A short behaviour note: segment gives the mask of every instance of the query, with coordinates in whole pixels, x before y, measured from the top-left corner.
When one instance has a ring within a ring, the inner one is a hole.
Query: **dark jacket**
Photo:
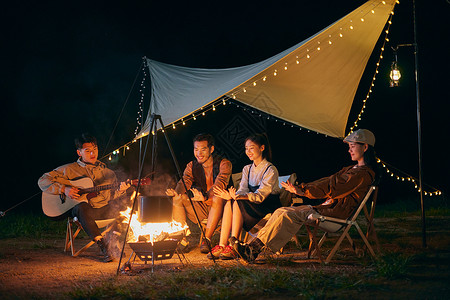
[[[375,173],[369,166],[351,166],[345,167],[338,172],[332,175],[306,184],[303,182],[300,186],[296,186],[296,194],[307,197],[311,199],[327,199],[322,205],[313,206],[321,215],[346,219],[351,215],[367,193],[374,179]]]

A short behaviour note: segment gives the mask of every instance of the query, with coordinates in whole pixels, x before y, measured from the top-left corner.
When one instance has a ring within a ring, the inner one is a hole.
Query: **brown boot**
[[[113,261],[113,259],[111,255],[110,255],[106,245],[103,238],[100,239],[96,241],[98,242],[96,242],[103,256],[103,262],[109,262]]]

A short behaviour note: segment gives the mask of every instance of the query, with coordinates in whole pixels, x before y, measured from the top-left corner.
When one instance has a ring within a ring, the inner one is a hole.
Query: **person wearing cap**
[[[314,206],[308,205],[285,207],[278,208],[272,215],[266,224],[258,233],[257,237],[248,244],[236,243],[234,247],[237,253],[245,260],[250,262],[256,259],[264,246],[275,252],[280,250],[297,232],[312,213],[326,216],[347,219],[362,200],[373,183],[379,179],[379,174],[374,150],[375,138],[373,133],[365,129],[360,129],[348,135],[343,141],[348,144],[350,157],[356,164],[345,167],[333,175],[308,183],[302,183],[298,185],[294,185],[288,182],[282,182],[281,185],[288,191],[297,195],[313,199],[325,199],[322,204]]]

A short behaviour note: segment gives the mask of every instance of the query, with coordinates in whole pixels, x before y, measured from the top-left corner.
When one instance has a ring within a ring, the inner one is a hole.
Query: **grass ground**
[[[116,275],[117,265],[100,263],[91,256],[76,258],[63,254],[62,247],[65,234],[65,222],[52,221],[41,215],[21,214],[12,214],[0,219],[0,291],[3,299],[37,298],[85,299],[278,299],[445,299],[450,297],[448,282],[450,275],[450,241],[449,237],[450,213],[446,206],[432,208],[427,213],[427,247],[423,249],[420,213],[403,209],[403,205],[396,203],[378,206],[375,222],[380,245],[376,260],[366,255],[359,257],[344,244],[332,263],[326,265],[306,258],[307,239],[303,232],[300,236],[300,246],[290,241],[282,255],[268,255],[262,264],[248,265],[240,261],[220,262],[214,264],[199,253],[197,247],[185,255],[192,263],[180,268],[178,262],[160,264],[155,272],[151,272],[147,266],[139,265],[132,273]],[[330,249],[333,242],[333,237],[324,246],[325,251]],[[193,231],[192,240],[198,242],[198,232]],[[354,238],[361,246],[360,239]]]

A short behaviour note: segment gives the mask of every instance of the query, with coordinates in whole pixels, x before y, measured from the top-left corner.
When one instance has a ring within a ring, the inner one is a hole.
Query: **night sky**
[[[101,154],[115,149],[133,138],[140,95],[136,88],[131,90],[144,56],[162,62],[189,67],[226,68],[251,64],[270,57],[311,36],[365,2],[352,0],[334,1],[273,1],[269,6],[255,1],[211,1],[207,2],[137,1],[120,2],[94,1],[63,2],[55,1],[8,3],[1,8],[1,83],[2,96],[3,160],[2,185],[5,192],[1,198],[0,210],[4,211],[19,202],[39,194],[19,207],[40,212],[40,193],[36,180],[45,172],[77,159],[72,139],[82,132],[89,132],[98,137]],[[416,1],[419,54],[419,72],[422,121],[423,181],[448,193],[449,174],[448,149],[449,124],[447,111],[450,94],[448,89],[450,4],[446,0]],[[417,177],[417,127],[413,48],[399,49],[399,63],[403,76],[400,88],[388,88],[388,75],[393,51],[387,49],[360,127],[372,130],[377,137],[376,150],[379,157],[401,170]],[[272,144],[275,164],[283,175],[295,172],[306,182],[331,174],[350,163],[345,145],[339,140],[282,125],[269,119],[263,122]],[[220,129],[216,123],[225,122],[237,114],[253,117],[230,104],[193,125],[168,133],[182,168],[192,157],[191,139],[197,133],[208,130],[215,135]],[[390,46],[413,42],[412,1],[403,0],[396,8],[390,35]],[[412,197],[412,205],[418,205],[418,194],[411,186],[385,179],[380,194],[381,201],[391,201],[397,198]],[[374,71],[380,48],[378,43],[359,86],[347,127],[351,126],[360,109]],[[124,158],[114,161],[111,167],[121,172],[122,177],[133,177],[137,151],[133,150]],[[239,172],[246,160],[243,156],[235,161],[233,172]],[[112,135],[108,148],[104,149]]]

